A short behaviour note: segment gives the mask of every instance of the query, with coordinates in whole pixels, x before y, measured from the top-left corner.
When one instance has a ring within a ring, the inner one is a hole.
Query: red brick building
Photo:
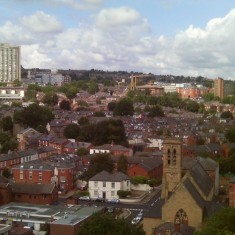
[[[44,184],[24,183],[25,184],[19,183],[13,183],[12,185],[12,189],[13,201],[16,202],[40,204],[45,204],[43,205],[50,204],[48,205],[57,204],[58,202],[58,190],[57,186],[53,183],[49,184]]]
[[[145,159],[143,158],[138,162],[135,163],[128,167],[128,175],[131,177],[138,176],[142,176],[150,178],[161,179],[163,172],[163,164],[162,159],[161,159],[157,157],[146,157]]]

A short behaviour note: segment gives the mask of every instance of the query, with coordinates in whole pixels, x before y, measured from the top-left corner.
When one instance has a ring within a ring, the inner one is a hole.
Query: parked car
[[[78,198],[80,199],[78,200],[89,201],[90,199],[90,197],[88,196],[82,196]]]
[[[93,201],[98,202],[105,202],[106,200],[106,199],[99,197],[95,198],[92,198]]]
[[[140,217],[136,217],[132,219],[131,223],[134,224],[138,224],[141,220],[141,218]]]
[[[114,199],[108,199],[107,202],[116,204],[121,202],[120,201],[119,199],[112,198]]]

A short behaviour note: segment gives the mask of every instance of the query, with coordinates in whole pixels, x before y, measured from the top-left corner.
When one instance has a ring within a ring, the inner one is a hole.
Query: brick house
[[[145,157],[147,158],[142,158],[141,161],[135,164],[133,164],[129,167],[128,168],[128,174],[130,177],[139,176],[144,176],[150,178],[161,179],[163,172],[163,163],[161,158],[155,157]]]
[[[8,203],[11,202],[12,198],[10,183],[10,180],[2,176],[0,176],[0,205],[3,205]]]
[[[43,184],[23,183],[25,184],[19,183],[12,183],[12,191],[13,201],[25,203],[25,202],[29,203],[40,204],[45,204],[43,205],[50,204],[48,205],[57,204],[58,202],[58,190],[57,186],[53,183],[49,184]]]
[[[81,148],[84,148],[88,150],[92,147],[92,144],[91,143],[83,142],[70,142],[68,143],[64,146],[64,150],[62,150],[66,153],[76,153],[77,150]]]
[[[20,183],[33,183],[37,184],[38,183],[47,184],[52,182],[56,184],[59,190],[63,193],[72,190],[76,187],[76,183],[77,175],[76,177],[77,168],[79,163],[78,158],[76,162],[71,156],[67,158],[62,156],[57,156],[49,160],[51,161],[44,161],[33,162],[22,164],[15,166],[11,169],[14,181]]]

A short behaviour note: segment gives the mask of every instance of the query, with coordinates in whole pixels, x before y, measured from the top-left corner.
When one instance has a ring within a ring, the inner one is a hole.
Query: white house
[[[102,171],[89,179],[89,193],[91,198],[95,198],[114,199],[118,199],[119,197],[117,194],[118,190],[131,191],[131,186],[130,177],[127,175],[121,172],[117,172],[113,174],[106,171]]]

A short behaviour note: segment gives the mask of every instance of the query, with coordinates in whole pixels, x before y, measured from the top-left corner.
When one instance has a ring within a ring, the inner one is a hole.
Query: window
[[[98,182],[96,180],[94,183],[94,187],[98,187]]]
[[[42,173],[40,171],[39,176],[39,181],[42,181]]]
[[[130,185],[130,181],[128,179],[127,184],[128,187]]]
[[[65,176],[60,176],[60,180],[61,182],[65,182],[66,180]]]
[[[29,173],[29,180],[32,180],[33,179],[33,175],[31,170]]]
[[[115,195],[115,191],[111,191],[111,196],[114,197]]]
[[[115,188],[115,182],[112,182],[111,185],[112,188]]]
[[[94,192],[94,196],[97,197],[98,197],[98,191],[96,189]]]
[[[103,187],[106,187],[106,182],[103,182]]]
[[[20,180],[24,179],[24,177],[23,173],[20,173]]]

